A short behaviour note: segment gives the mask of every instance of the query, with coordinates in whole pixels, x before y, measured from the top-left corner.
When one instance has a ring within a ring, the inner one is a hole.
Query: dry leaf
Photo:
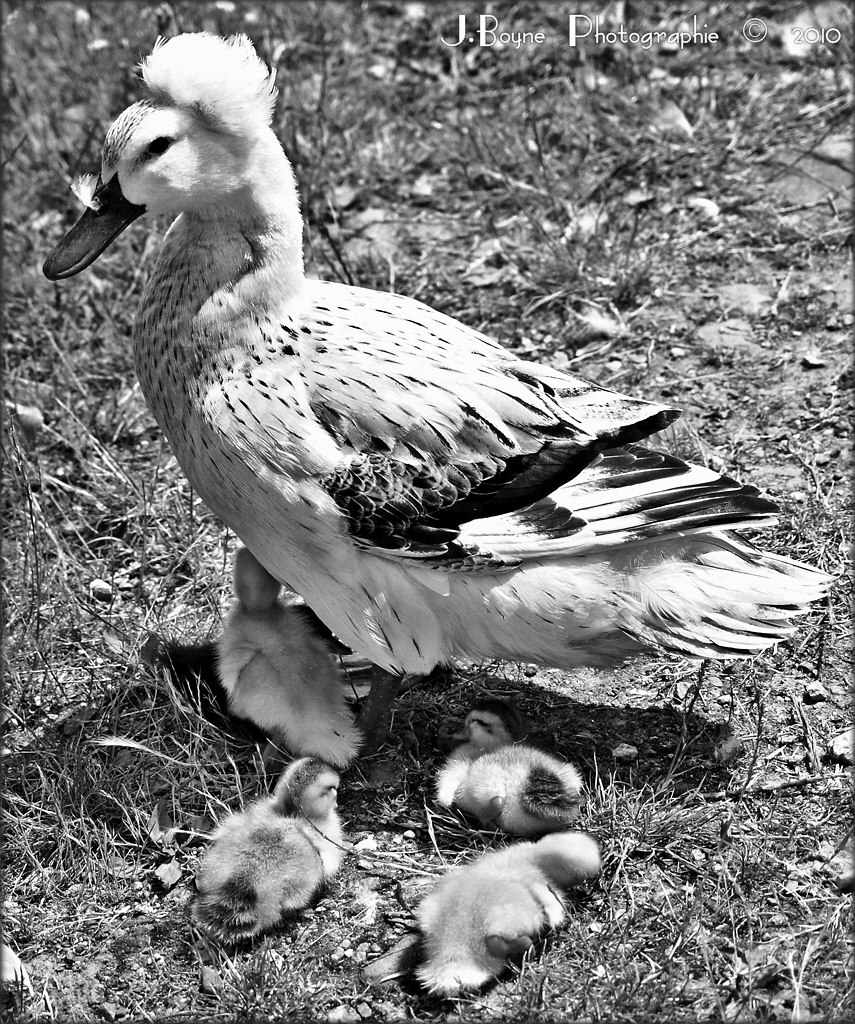
[[[156,868],[154,874],[166,889],[171,889],[181,878],[183,873],[182,869],[175,858],[172,859]]]
[[[475,287],[488,287],[499,283],[505,275],[505,267],[482,267],[482,268],[468,275],[467,279],[470,284]]]
[[[672,101],[666,99],[652,120],[652,126],[664,134],[673,134],[689,139],[693,138],[694,130],[682,110]]]
[[[822,368],[828,364],[817,346],[812,345],[803,352],[801,359],[802,366],[809,369]]]
[[[696,209],[706,218],[712,221],[718,221],[720,218],[720,208],[717,203],[709,199],[702,197],[692,197],[687,200],[687,206],[691,208]]]

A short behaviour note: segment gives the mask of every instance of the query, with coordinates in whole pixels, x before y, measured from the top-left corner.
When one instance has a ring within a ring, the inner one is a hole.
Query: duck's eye
[[[173,140],[167,137],[158,137],[151,142],[147,148],[147,153],[153,155],[157,155],[161,154],[167,150],[171,144]]]

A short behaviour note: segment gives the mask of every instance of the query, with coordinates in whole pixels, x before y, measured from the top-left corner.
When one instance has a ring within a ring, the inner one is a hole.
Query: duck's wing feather
[[[757,488],[635,443],[606,451],[574,479],[526,509],[464,525],[457,543],[493,553],[495,557],[519,562],[532,557],[544,558],[591,554],[602,548],[652,541],[665,535],[687,535],[716,529],[768,525],[780,509],[775,503],[759,495]],[[561,513],[572,508],[576,523],[562,524]]]

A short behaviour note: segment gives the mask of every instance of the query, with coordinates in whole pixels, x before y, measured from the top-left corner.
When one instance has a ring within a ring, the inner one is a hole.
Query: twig
[[[790,788],[800,788],[814,783],[830,781],[832,776],[817,774],[796,779],[758,785],[746,791],[748,795],[756,793],[771,793]],[[709,800],[718,800],[736,797],[743,792],[744,787],[702,793],[703,798]]]
[[[762,694],[755,682],[754,695],[757,705],[756,738],[750,763],[746,772],[745,778],[735,798],[738,804],[748,791],[758,760],[762,733],[762,726],[765,707]]]
[[[808,757],[811,768],[817,775],[821,771],[819,758],[817,752],[815,740],[812,727],[801,704],[795,696],[791,695],[791,700],[797,716],[801,723],[804,739],[808,752]]]

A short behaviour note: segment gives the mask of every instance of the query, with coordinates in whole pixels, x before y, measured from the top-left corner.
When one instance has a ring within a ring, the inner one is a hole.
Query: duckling
[[[476,702],[465,719],[464,727],[456,736],[465,741],[451,753],[437,776],[436,801],[446,807],[456,806],[479,821],[484,827],[496,827],[517,835],[531,835],[565,828],[575,820],[580,812],[582,781],[575,767],[537,749],[519,742],[525,734],[524,719],[513,706],[503,701],[489,699]]]
[[[428,992],[445,997],[479,987],[503,971],[509,961],[521,957],[545,930],[558,927],[565,919],[565,903],[557,888],[568,888],[600,873],[600,855],[596,842],[584,833],[555,833],[535,843],[525,842],[489,854],[448,872],[415,911],[423,937],[424,962],[415,973]]]
[[[160,40],[141,68],[148,94],[117,117],[105,139],[99,176],[77,190],[87,209],[43,264],[48,279],[63,280],[88,268],[126,227],[144,214],[175,216],[140,302],[134,326],[134,360],[142,391],[192,487],[278,581],[288,581],[344,644],[379,667],[361,724],[376,738],[396,692],[389,676],[424,675],[457,659],[526,661],[559,668],[610,667],[652,651],[723,660],[757,654],[794,633],[793,620],[828,591],[831,577],[785,556],[758,550],[733,531],[771,525],[780,509],[750,486],[637,443],[673,422],[680,410],[620,394],[547,365],[522,360],[493,339],[411,298],[306,277],[303,259],[303,227],[293,170],[271,127],[276,94],[272,75],[247,37],[191,33]]]
[[[515,835],[535,835],[566,828],[578,817],[581,807],[582,779],[574,766],[531,746],[514,744],[485,753],[470,761],[451,757],[440,771],[436,786],[436,800],[443,806],[456,807],[479,821],[483,827],[498,828]]]
[[[280,778],[272,796],[255,802],[241,813],[231,814],[212,836],[212,842],[197,872],[197,898],[192,911],[193,919],[203,931],[225,943],[236,943],[259,935],[274,928],[286,914],[305,908],[324,882],[338,872],[342,856],[342,833],[337,810],[338,772],[320,760],[306,757],[293,762]]]
[[[226,619],[218,648],[219,673],[232,714],[255,723],[275,742],[280,742],[295,754],[315,756],[339,767],[347,766],[359,749],[361,738],[345,699],[342,675],[326,641],[312,630],[297,607],[279,601],[280,584],[245,547],[236,552],[234,567],[234,587],[236,599]]]
[[[450,738],[463,741],[450,753],[449,758],[471,760],[490,750],[517,742],[523,739],[526,733],[526,725],[524,717],[511,703],[497,698],[482,698],[474,702],[464,721],[462,728]]]

